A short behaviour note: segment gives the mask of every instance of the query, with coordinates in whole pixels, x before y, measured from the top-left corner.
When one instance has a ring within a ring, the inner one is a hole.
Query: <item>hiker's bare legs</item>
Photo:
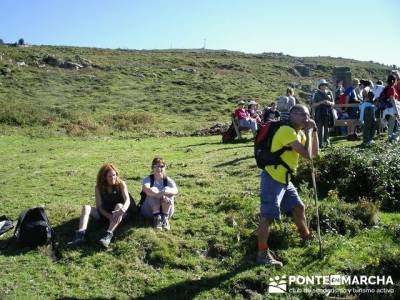
[[[304,206],[302,205],[298,205],[292,209],[292,213],[294,222],[296,224],[298,231],[300,234],[302,238],[304,238],[309,234],[309,230],[306,223],[305,210]]]
[[[267,244],[268,239],[269,235],[270,229],[269,229],[272,222],[266,218],[260,216],[260,218],[259,225],[257,230],[258,238],[258,244]]]
[[[114,215],[114,213],[112,218],[111,218],[109,226],[107,231],[111,232],[115,232],[114,231],[118,225],[119,225],[122,220],[123,216],[123,214],[118,215]],[[119,203],[115,206],[114,211],[119,211],[123,206],[123,204]]]
[[[98,213],[96,208],[89,205],[83,205],[82,208],[80,219],[79,227],[78,231],[83,231],[87,229],[89,218],[91,216],[97,219],[100,217]]]
[[[168,196],[163,196],[162,201],[161,199],[161,203],[162,213],[165,215],[169,215],[172,206],[172,202],[171,198],[167,197]]]

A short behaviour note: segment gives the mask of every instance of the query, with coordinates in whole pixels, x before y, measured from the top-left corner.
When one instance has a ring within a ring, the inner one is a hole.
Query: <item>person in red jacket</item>
[[[234,113],[235,117],[237,120],[240,127],[250,128],[251,129],[254,136],[256,135],[257,129],[257,121],[251,117],[249,113],[245,108],[245,102],[241,99],[238,103],[238,107],[235,111]]]

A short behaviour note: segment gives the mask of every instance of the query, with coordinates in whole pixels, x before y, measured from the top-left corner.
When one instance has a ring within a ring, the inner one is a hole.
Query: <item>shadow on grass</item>
[[[54,226],[56,244],[61,254],[61,260],[64,254],[73,249],[81,249],[81,257],[90,256],[100,251],[104,251],[106,249],[97,242],[105,235],[108,226],[108,222],[90,219],[86,235],[86,241],[82,245],[75,247],[70,247],[66,244],[73,239],[79,224],[79,218],[75,218],[67,221],[67,222]],[[128,235],[131,228],[150,227],[150,222],[135,213],[130,219],[120,224],[116,230],[114,235],[116,240],[122,240]],[[12,235],[8,238],[0,241],[0,254],[6,256],[15,256],[23,254],[35,249],[30,247],[22,247]]]
[[[219,141],[217,142],[205,142],[197,144],[186,145],[179,148],[195,147],[198,146],[217,145],[222,145],[223,143]],[[252,138],[243,138],[239,139],[235,139],[234,141],[226,144],[238,144],[245,143],[255,140]]]
[[[84,298],[70,297],[65,296],[61,297],[55,299],[57,300],[84,300],[88,299],[95,300],[116,300],[119,298],[113,297],[109,298],[101,297],[88,298]]]
[[[216,168],[223,167],[227,166],[236,165],[240,162],[244,160],[251,159],[255,158],[254,157],[253,155],[249,155],[251,156],[247,156],[238,158],[225,162],[218,164],[214,166]]]
[[[214,145],[218,145],[223,143],[220,142],[205,142],[197,144],[186,145],[179,148],[195,147],[199,146]]]
[[[252,144],[244,144],[246,145],[242,145],[234,147],[227,147],[215,149],[204,152],[206,153],[210,153],[219,151],[228,150],[233,150],[241,148],[247,148],[251,147],[251,148],[255,146]]]
[[[256,266],[252,261],[245,260],[232,270],[222,274],[216,276],[203,278],[198,280],[188,280],[171,285],[153,292],[147,292],[144,296],[133,298],[134,299],[191,299],[195,298],[198,294],[204,291],[210,290],[219,286],[225,281],[230,279],[236,276],[236,275]]]

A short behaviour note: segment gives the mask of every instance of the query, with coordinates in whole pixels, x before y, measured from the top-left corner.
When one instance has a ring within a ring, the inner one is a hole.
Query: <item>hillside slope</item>
[[[332,70],[335,65],[348,66],[359,78],[383,79],[386,73],[386,67],[376,63],[324,57],[312,58],[299,58],[271,53],[253,55],[235,52],[194,50],[190,51],[144,51],[45,46],[10,47],[0,44],[0,125],[4,132],[12,131],[12,126],[24,127],[28,131],[33,127],[41,127],[41,131],[53,134],[85,135],[90,134],[100,135],[105,134],[132,135],[189,134],[196,130],[208,127],[218,122],[225,123],[229,121],[229,113],[235,106],[237,98],[256,99],[263,107],[284,93],[287,86],[293,84],[296,88],[296,95],[303,101],[307,101],[307,94],[315,86],[318,79],[326,78],[332,83]],[[294,66],[305,65],[310,71],[309,76],[302,77]]]

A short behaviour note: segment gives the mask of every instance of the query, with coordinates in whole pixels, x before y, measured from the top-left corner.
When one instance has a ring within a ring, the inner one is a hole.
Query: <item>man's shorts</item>
[[[286,213],[291,211],[294,207],[299,206],[305,207],[299,196],[295,187],[290,181],[288,185],[279,182],[273,179],[266,171],[262,171],[260,175],[260,196],[261,200],[260,207],[260,213],[261,217],[265,217],[269,219],[269,220],[280,219],[281,210]]]

